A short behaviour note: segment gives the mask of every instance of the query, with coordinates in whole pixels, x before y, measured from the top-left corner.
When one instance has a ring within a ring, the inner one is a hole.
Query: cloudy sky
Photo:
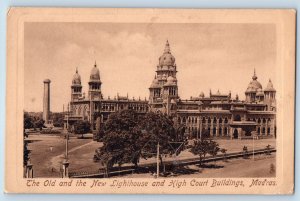
[[[265,87],[270,77],[276,89],[275,71],[276,57],[276,26],[271,24],[140,24],[108,23],[25,23],[25,111],[42,111],[43,91],[43,80],[47,78],[51,79],[51,111],[62,111],[62,105],[67,103],[70,99],[70,85],[77,66],[83,85],[83,90],[87,95],[89,75],[96,59],[99,68],[102,84],[102,90],[104,97],[113,97],[117,94],[144,98],[149,96],[148,88],[153,80],[159,56],[163,53],[166,40],[168,39],[171,47],[171,53],[175,56],[178,72],[179,95],[183,99],[199,95],[202,90],[208,96],[210,88],[214,93],[219,89],[221,93],[228,93],[231,89],[233,97],[238,93],[241,100],[245,98],[244,92],[253,74],[253,69],[256,68],[258,80]]]

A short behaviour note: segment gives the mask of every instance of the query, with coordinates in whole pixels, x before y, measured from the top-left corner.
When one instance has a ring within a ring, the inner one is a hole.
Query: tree
[[[42,130],[42,129],[44,126],[45,121],[42,119],[35,117],[34,120],[33,125],[35,130],[37,128],[41,130]]]
[[[181,136],[182,129],[175,129],[174,126],[173,121],[170,116],[160,113],[156,113],[150,112],[145,115],[139,125],[142,131],[142,135],[139,139],[139,144],[143,145],[141,152],[142,152],[141,156],[145,159],[153,157],[156,157],[158,143],[159,145],[159,157],[161,165],[163,165],[163,156],[175,154],[173,150],[177,148],[173,146],[180,146],[180,144],[172,143],[173,142],[177,142]]]
[[[206,155],[209,154],[213,156],[216,156],[219,151],[220,151],[219,144],[214,141],[203,136],[202,136],[201,140],[195,140],[194,143],[191,148],[190,151],[192,153],[199,156],[199,164],[201,168],[203,160],[204,158],[205,160]]]
[[[24,129],[29,129],[34,127],[33,122],[33,118],[26,112],[24,112]]]
[[[220,151],[223,155],[223,161],[226,161],[227,159],[226,152],[227,154],[227,149],[223,148],[221,149],[220,150]]]
[[[132,110],[122,110],[111,115],[102,128],[101,131],[103,135],[102,142],[103,140],[103,146],[96,151],[94,158],[104,164],[107,170],[115,164],[117,164],[120,166],[125,163],[132,163],[137,167],[139,160],[140,156],[141,144],[137,143],[138,139],[141,135],[141,129],[139,129],[139,124],[140,118],[136,112]]]
[[[83,138],[83,135],[87,133],[90,132],[90,126],[91,126],[89,122],[87,121],[78,121],[74,123],[74,130],[75,134],[80,134],[82,135],[81,138]]]
[[[24,138],[23,141],[23,165],[26,166],[28,162],[29,158],[30,150],[28,150],[28,142],[25,140],[28,136],[26,132],[25,133],[25,129],[23,129]]]
[[[64,114],[62,113],[51,113],[51,118],[53,122],[53,125],[56,127],[63,127],[64,125]]]
[[[33,120],[31,116],[26,112],[24,112],[24,117],[23,122],[24,120],[23,137],[23,165],[26,166],[29,159],[30,150],[28,150],[28,141],[27,143],[26,139],[28,136],[28,135],[25,130],[26,129],[28,129],[33,128],[34,124],[33,126]]]

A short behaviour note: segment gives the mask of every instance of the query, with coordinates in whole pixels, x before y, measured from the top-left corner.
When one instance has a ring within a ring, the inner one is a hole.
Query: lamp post
[[[157,178],[159,178],[159,143],[158,141],[157,148]]]
[[[68,129],[69,125],[68,127],[69,110],[69,105],[68,103],[67,114],[67,131],[65,137],[65,157],[62,164],[63,166],[63,171],[62,176],[63,178],[67,178],[69,177],[69,173],[68,169],[69,165],[68,156],[68,148],[69,134]]]

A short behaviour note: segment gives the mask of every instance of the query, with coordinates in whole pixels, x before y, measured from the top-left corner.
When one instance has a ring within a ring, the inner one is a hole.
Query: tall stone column
[[[45,122],[45,124],[48,124],[49,122],[50,104],[50,85],[51,81],[49,79],[45,79],[44,82],[44,88],[43,105],[43,119]]]

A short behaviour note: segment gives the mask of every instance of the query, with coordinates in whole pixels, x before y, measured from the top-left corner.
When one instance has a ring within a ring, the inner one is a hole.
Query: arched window
[[[268,127],[267,129],[267,133],[269,136],[270,132],[270,127]]]
[[[213,134],[215,137],[216,133],[216,127],[213,127]]]
[[[208,123],[211,123],[211,118],[209,117],[208,119]]]
[[[202,118],[202,123],[205,123],[206,121],[205,117]]]
[[[258,122],[259,123],[261,123],[261,119],[259,117]]]
[[[263,123],[266,123],[266,119],[264,117],[263,119]]]
[[[222,123],[223,119],[222,121],[222,118],[219,118],[219,123]]]
[[[217,121],[216,117],[214,117],[213,122],[214,123],[218,122]]]
[[[186,117],[183,117],[183,123],[186,123]]]
[[[228,130],[226,126],[224,129],[224,135],[227,135],[227,130]]]
[[[226,117],[224,121],[224,123],[228,123],[228,118]]]

